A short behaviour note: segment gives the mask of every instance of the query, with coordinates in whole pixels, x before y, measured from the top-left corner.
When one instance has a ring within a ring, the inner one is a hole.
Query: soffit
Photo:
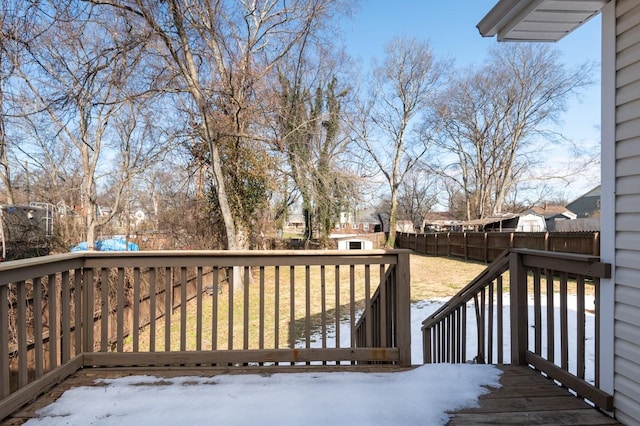
[[[609,0],[500,0],[482,20],[478,23],[477,27],[483,36],[490,37],[497,35],[498,41],[557,41],[599,13],[602,8]]]

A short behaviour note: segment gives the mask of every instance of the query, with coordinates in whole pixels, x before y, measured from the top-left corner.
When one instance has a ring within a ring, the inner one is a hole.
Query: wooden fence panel
[[[600,245],[599,232],[564,232],[560,233],[549,233],[548,250],[552,251],[563,252],[598,255],[600,254],[599,245]]]
[[[469,233],[465,233],[466,239],[466,254],[465,259],[480,260],[484,262],[488,262],[487,245],[488,239],[486,233],[475,232],[471,233],[467,232]]]
[[[461,258],[489,263],[498,257],[505,249],[516,248],[521,248],[592,255],[600,256],[599,242],[599,232],[540,232],[534,233],[518,232],[444,232],[442,233],[414,234],[410,233],[397,233],[396,244],[398,248],[410,249],[419,254]]]
[[[466,233],[449,233],[449,246],[448,255],[452,257],[467,258],[466,251],[466,241],[467,243]]]

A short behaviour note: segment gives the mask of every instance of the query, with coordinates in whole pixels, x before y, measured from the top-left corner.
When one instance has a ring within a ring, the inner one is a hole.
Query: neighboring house
[[[640,327],[640,4],[638,0],[592,0],[588,1],[532,0],[500,0],[477,26],[483,36],[497,36],[499,41],[557,41],[596,14],[602,12],[602,69],[601,176],[602,180],[600,222],[601,260],[612,265],[612,278],[601,279],[600,292],[601,317],[599,350],[600,388],[614,396],[614,412],[617,420],[625,424],[640,424]]]
[[[460,221],[455,219],[450,212],[430,212],[425,215],[423,219],[422,228],[423,232],[427,233],[434,232],[447,232],[453,230],[454,227],[460,224]]]
[[[569,227],[565,225],[570,221],[575,221],[577,217],[575,213],[566,207],[561,205],[550,205],[545,203],[543,206],[535,206],[524,212],[526,213],[535,214],[543,217],[545,221],[547,231],[558,231],[564,226],[568,231]],[[574,230],[579,230],[576,226]]]
[[[366,210],[357,212],[341,212],[339,221],[335,225],[332,234],[362,234],[379,232],[380,226],[380,222],[378,218],[374,216],[373,211]],[[284,228],[288,232],[303,232],[305,227],[305,223],[303,214],[295,214],[290,214]]]
[[[415,226],[412,220],[406,220],[398,219],[396,222],[396,232],[409,233],[414,233],[415,231]]]
[[[97,212],[97,217],[108,217],[111,215],[112,211],[111,207],[103,206],[98,206],[100,205],[96,206]]]
[[[416,226],[412,220],[396,218],[396,232],[409,233],[416,233]],[[378,213],[377,215],[379,219],[378,224],[379,222],[380,232],[389,232],[390,219],[390,215],[387,213]]]
[[[600,185],[568,204],[566,209],[569,209],[577,215],[577,218],[600,218],[601,202],[601,187]]]
[[[302,214],[290,214],[285,224],[285,230],[295,232],[303,232],[305,225],[304,218]]]
[[[368,210],[356,211],[341,211],[339,223],[336,223],[333,234],[364,234],[368,233],[381,232],[381,223],[374,210],[366,209]]]
[[[138,227],[147,220],[148,217],[146,213],[143,209],[137,209],[133,214],[133,220],[135,224],[136,227]]]
[[[546,231],[546,224],[543,216],[535,214],[522,214],[506,213],[501,215],[468,221],[461,222],[462,230],[467,230],[485,232],[542,232]]]

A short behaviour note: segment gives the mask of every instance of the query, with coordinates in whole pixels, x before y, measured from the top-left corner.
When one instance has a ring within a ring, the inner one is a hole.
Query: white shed
[[[369,240],[361,239],[347,239],[343,240],[338,240],[338,250],[369,250],[373,249],[373,242]]]

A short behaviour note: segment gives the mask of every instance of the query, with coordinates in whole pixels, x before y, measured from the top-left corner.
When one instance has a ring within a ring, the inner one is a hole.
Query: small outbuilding
[[[495,216],[463,222],[461,224],[464,230],[491,232],[545,232],[547,228],[544,217],[540,215],[532,214],[522,214],[507,213],[497,216]]]

